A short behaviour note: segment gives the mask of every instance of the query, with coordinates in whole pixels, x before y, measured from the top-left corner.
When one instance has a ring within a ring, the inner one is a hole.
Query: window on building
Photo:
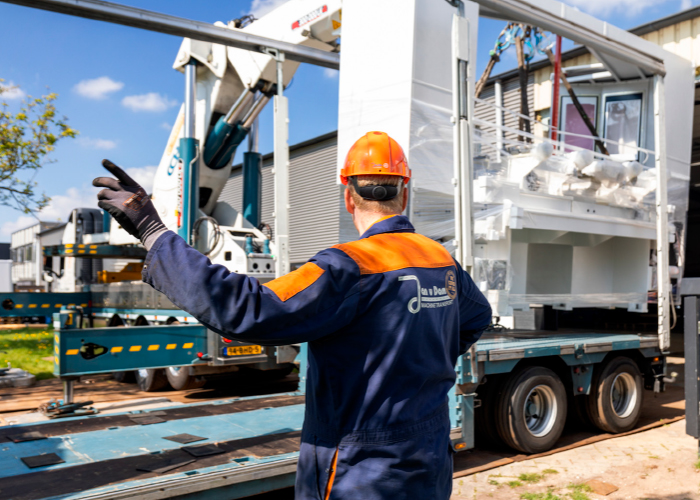
[[[638,156],[637,149],[640,145],[642,106],[642,93],[633,94],[605,96],[605,115],[604,136],[608,141],[606,145],[611,155],[619,155],[617,159],[622,160],[636,160]]]

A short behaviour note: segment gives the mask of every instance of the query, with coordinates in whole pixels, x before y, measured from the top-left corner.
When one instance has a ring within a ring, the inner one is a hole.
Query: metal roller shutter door
[[[295,263],[305,262],[319,251],[338,243],[339,224],[338,203],[340,190],[336,181],[337,142],[336,138],[301,149],[292,155],[290,169],[290,262]]]

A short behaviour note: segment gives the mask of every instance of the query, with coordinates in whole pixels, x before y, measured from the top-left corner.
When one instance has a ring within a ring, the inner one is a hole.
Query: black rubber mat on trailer
[[[31,473],[0,479],[0,498],[16,500],[33,500],[85,491],[91,489],[133,480],[140,480],[158,476],[164,477],[166,473],[174,474],[201,468],[226,464],[235,459],[250,456],[267,457],[298,451],[301,431],[287,433],[267,435],[244,439],[214,443],[221,453],[196,458],[182,449],[169,450],[156,454],[150,454],[78,465],[70,467]]]
[[[0,428],[0,443],[16,440],[20,435],[37,432],[46,437],[102,430],[112,427],[125,427],[145,424],[147,420],[138,420],[156,416],[161,421],[169,421],[209,416],[244,412],[266,408],[275,408],[304,403],[304,396],[273,396],[254,399],[235,401],[223,404],[212,404],[181,406],[177,408],[134,414],[95,416],[77,420],[63,420],[35,425],[25,425]]]

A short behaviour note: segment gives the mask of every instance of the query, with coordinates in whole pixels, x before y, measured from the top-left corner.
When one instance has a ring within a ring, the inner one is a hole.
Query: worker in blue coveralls
[[[370,132],[353,144],[341,173],[345,205],[360,235],[360,239],[321,251],[296,271],[264,284],[215,264],[164,226],[145,191],[117,166],[106,160],[102,163],[117,179],[103,177],[95,179],[93,185],[105,188],[98,194],[99,206],[111,214],[124,229],[141,239],[148,252],[142,279],[212,330],[229,339],[267,345],[279,345],[308,342],[308,363],[306,407],[296,481],[296,500],[359,499],[364,500],[449,499],[452,485],[452,463],[447,393],[455,382],[455,361],[478,339],[491,320],[491,307],[471,279],[441,244],[416,233],[408,218],[401,215],[407,205],[410,170],[401,147],[384,132]]]

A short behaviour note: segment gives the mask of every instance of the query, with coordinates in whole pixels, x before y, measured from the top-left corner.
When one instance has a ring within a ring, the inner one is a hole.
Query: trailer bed
[[[301,392],[186,405],[180,405],[149,412],[136,412],[75,418],[23,425],[0,427],[0,497],[16,500],[35,500],[49,498],[127,499],[168,498],[180,495],[194,495],[198,498],[238,498],[293,485],[304,409],[304,397]],[[596,363],[611,351],[640,350],[647,356],[660,355],[657,336],[607,333],[577,333],[504,331],[485,334],[477,344],[476,357],[485,374],[509,372],[521,358],[560,356],[569,364]],[[20,459],[54,452],[64,462],[31,469]],[[215,455],[194,457],[184,448],[214,443],[218,449]],[[192,434],[206,439],[190,443],[179,443],[164,438],[179,434]],[[15,442],[18,436],[29,432],[39,432],[46,438],[32,441]]]

